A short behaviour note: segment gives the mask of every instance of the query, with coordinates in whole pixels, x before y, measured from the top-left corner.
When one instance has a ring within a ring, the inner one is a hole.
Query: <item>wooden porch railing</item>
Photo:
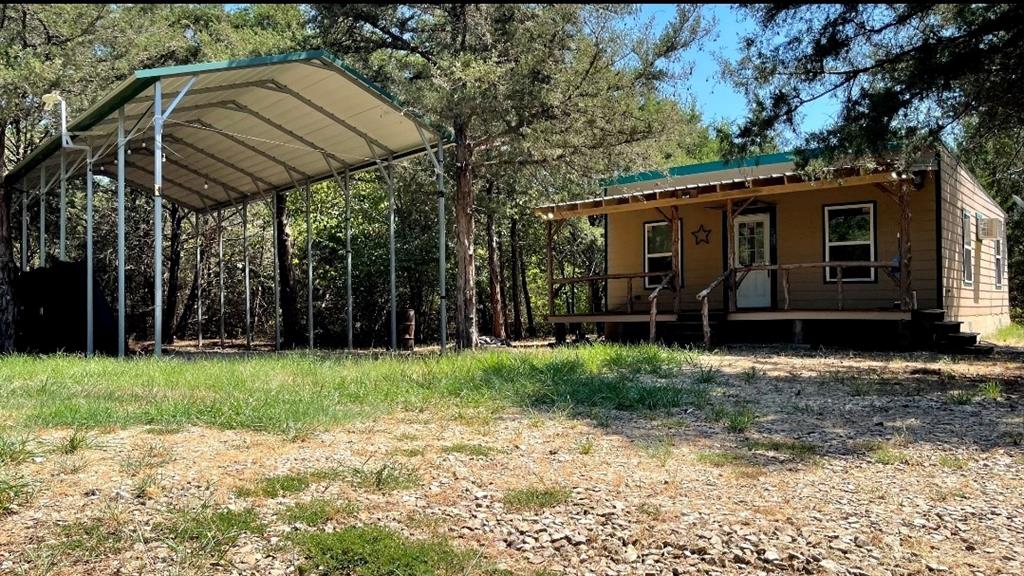
[[[649,336],[649,341],[652,345],[655,341],[656,337],[657,303],[657,298],[661,290],[667,286],[673,280],[673,273],[667,273],[660,285],[654,289],[648,298],[650,305]]]
[[[552,288],[556,294],[563,285],[582,283],[588,283],[609,280],[627,280],[627,311],[633,313],[633,280],[640,278],[657,278],[665,276],[671,279],[672,272],[639,272],[637,273],[619,273],[593,276],[575,277],[569,277],[558,279],[552,279],[552,285],[560,288]]]
[[[879,268],[899,286],[899,276],[892,273],[893,264],[889,262],[861,261],[836,261],[832,262],[797,263],[789,264],[769,264],[730,268],[717,277],[703,290],[698,293],[696,297],[701,304],[701,308],[704,342],[706,347],[710,347],[711,337],[709,306],[708,299],[711,292],[718,286],[724,283],[726,279],[732,277],[732,289],[730,293],[731,304],[729,309],[736,309],[736,294],[739,287],[748,274],[753,271],[779,271],[782,279],[784,298],[784,310],[790,310],[790,291],[789,274],[791,270],[813,268],[835,268],[838,303],[838,309],[843,310],[844,305],[843,272],[844,268]]]

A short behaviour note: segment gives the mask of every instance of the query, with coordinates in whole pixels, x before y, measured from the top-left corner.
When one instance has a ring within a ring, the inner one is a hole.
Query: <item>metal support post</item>
[[[118,112],[117,140],[118,144],[117,153],[117,264],[118,300],[118,356],[122,359],[125,355],[125,344],[126,340],[125,327],[126,312],[125,307],[125,149],[126,143],[124,128],[125,112],[122,106]],[[62,175],[61,199],[62,203],[62,220],[63,218],[63,204],[64,196]],[[61,250],[63,254],[63,230]]]
[[[438,280],[439,286],[439,319],[440,350],[443,354],[446,349],[447,327],[446,267],[446,225],[445,202],[445,191],[443,167],[443,146],[440,138],[438,138],[437,200],[438,204],[438,219],[439,235],[438,248],[439,276]]]
[[[311,201],[311,190],[309,181],[307,179],[305,190],[306,216],[306,242],[307,264],[307,279],[308,347],[311,352],[314,346],[314,329],[313,306],[313,265],[312,242],[311,213],[312,208]]]
[[[389,274],[390,296],[390,321],[391,351],[397,351],[397,314],[396,265],[395,242],[395,197],[393,168],[393,158],[389,158],[388,165],[384,168],[387,172],[387,181],[389,202],[388,213],[389,235]]]
[[[352,279],[352,261],[351,238],[351,201],[350,180],[349,170],[346,168],[344,181],[345,211],[346,257],[346,312],[347,348],[351,353],[353,347],[353,302]]]
[[[28,270],[28,215],[27,211],[28,201],[28,194],[26,192],[22,194],[21,201],[21,212],[22,216],[21,229],[21,271],[24,272]]]
[[[93,250],[93,161],[90,151],[86,153],[90,155],[86,162],[86,288],[86,356],[94,356],[94,296],[93,291],[94,273]]]
[[[280,327],[280,282],[279,277],[276,228],[277,224],[277,212],[276,191],[271,197],[271,211],[274,219],[273,230],[273,248],[274,252],[272,260],[273,261],[274,293],[274,322],[275,344],[275,351],[279,351],[281,342]]]
[[[162,136],[163,129],[162,98],[162,81],[158,79],[154,85],[154,194],[153,198],[154,226],[154,356],[159,358],[162,354],[162,309],[163,289],[162,282],[163,278],[162,229],[162,167],[163,163]]]
[[[219,308],[220,312],[219,323],[219,332],[220,346],[224,348],[225,342],[225,294],[224,271],[224,253],[223,230],[223,214],[222,210],[218,210],[217,215],[218,256],[219,274]]]
[[[46,267],[46,196],[47,188],[45,182],[45,166],[40,166],[39,201],[39,267]]]
[[[66,260],[66,181],[67,177],[66,162],[66,155],[63,148],[60,153],[60,172],[59,205],[59,256],[61,260]]]
[[[203,329],[202,270],[203,216],[197,211],[195,216],[196,220],[196,284],[197,329],[197,340],[198,348],[202,348],[203,344]]]
[[[250,263],[249,252],[248,229],[248,219],[247,210],[248,200],[242,203],[243,244],[244,266],[245,309],[245,320],[246,346],[250,348],[252,344],[251,331],[251,308],[250,285]]]

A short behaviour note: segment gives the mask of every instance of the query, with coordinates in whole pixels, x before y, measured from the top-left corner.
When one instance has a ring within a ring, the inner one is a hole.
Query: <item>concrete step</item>
[[[927,323],[940,322],[945,319],[945,310],[941,309],[920,309],[911,311],[911,317],[912,321],[920,323]]]
[[[958,332],[946,335],[941,339],[941,343],[953,346],[966,347],[976,345],[978,342],[978,338],[979,334],[974,332]]]
[[[958,321],[942,321],[931,323],[932,331],[936,336],[946,336],[952,334],[959,333],[961,330],[962,322]]]

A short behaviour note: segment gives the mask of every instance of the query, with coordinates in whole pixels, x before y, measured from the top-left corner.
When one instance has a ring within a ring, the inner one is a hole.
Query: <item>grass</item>
[[[988,336],[987,339],[998,344],[1007,345],[1024,345],[1024,325],[1012,323],[1001,328],[994,333]]]
[[[869,459],[879,464],[887,465],[906,464],[910,463],[910,457],[908,453],[897,448],[898,442],[892,441],[865,441],[855,444],[855,449],[866,453]]]
[[[170,462],[171,460],[171,452],[164,444],[157,442],[153,442],[145,445],[132,451],[121,460],[120,465],[121,470],[131,476],[135,476],[152,468],[158,468]]]
[[[85,430],[75,427],[66,437],[56,440],[52,443],[52,449],[56,454],[69,455],[75,454],[83,450],[95,447],[97,443],[94,437]]]
[[[976,393],[974,390],[952,390],[947,395],[947,401],[952,404],[959,405],[966,405],[970,404],[974,401]]]
[[[319,498],[296,503],[287,507],[280,513],[279,518],[290,524],[300,523],[312,527],[321,525],[330,520],[334,520],[355,515],[359,509],[358,504],[349,501],[339,502]]]
[[[214,510],[206,503],[194,509],[180,509],[173,512],[170,520],[155,527],[156,532],[164,537],[179,556],[190,559],[197,558],[218,561],[222,560],[228,550],[243,533],[261,534],[265,531],[265,527],[256,512],[250,508],[235,510],[226,509]]]
[[[301,472],[293,472],[263,477],[251,485],[238,487],[234,492],[237,496],[249,498],[250,497],[277,498],[283,495],[301,492],[314,482],[332,480],[344,476],[344,470],[337,468],[319,468]]]
[[[129,542],[129,536],[122,526],[113,521],[92,519],[72,522],[59,528],[60,544],[61,550],[79,557],[91,559],[111,554],[115,554],[126,548]]]
[[[742,405],[732,407],[720,404],[711,407],[708,412],[710,419],[716,422],[725,423],[726,427],[730,432],[737,433],[742,433],[748,431],[758,417],[756,412],[748,406]]]
[[[28,499],[31,491],[31,483],[19,474],[0,472],[0,517],[11,511],[14,507]]]
[[[557,487],[527,487],[508,491],[504,496],[503,501],[505,506],[514,510],[535,511],[560,505],[570,501],[571,493],[568,489]]]
[[[644,439],[638,442],[638,446],[641,451],[648,456],[658,461],[662,466],[666,465],[671,458],[674,444],[672,437],[668,436]]]
[[[32,448],[33,439],[26,434],[19,433],[15,435],[10,435],[6,434],[0,435],[0,467],[8,465],[15,465],[23,463],[35,455],[35,451]]]
[[[575,449],[579,454],[584,455],[588,455],[592,453],[595,445],[593,437],[587,436],[578,441],[575,445]]]
[[[726,451],[708,451],[695,454],[696,461],[702,464],[714,467],[721,467],[747,465],[748,461],[744,455],[736,452]]]
[[[469,456],[486,458],[494,454],[497,450],[492,447],[471,443],[460,442],[450,445],[442,446],[442,452],[449,454],[460,454]]]
[[[819,455],[818,447],[812,443],[798,440],[788,439],[778,439],[767,438],[763,439],[750,440],[746,444],[746,448],[752,451],[758,451],[780,453],[801,461],[806,461],[814,458]]]
[[[389,576],[393,575],[416,576],[501,574],[490,563],[481,559],[478,553],[459,549],[440,539],[410,539],[384,526],[350,526],[334,532],[316,532],[303,534],[296,537],[296,542],[307,560],[299,569],[300,574],[368,576]]]
[[[603,344],[586,347],[516,352],[486,350],[460,354],[407,358],[286,355],[250,358],[168,359],[141,358],[124,361],[106,358],[85,359],[74,356],[5,356],[0,359],[0,421],[19,428],[77,427],[75,438],[82,441],[86,430],[108,427],[148,426],[151,431],[172,431],[195,425],[227,429],[249,429],[293,436],[297,431],[316,430],[402,411],[422,411],[424,406],[450,414],[484,415],[489,423],[504,409],[571,410],[586,414],[596,410],[643,411],[676,409],[704,401],[701,389],[661,378],[686,375],[690,366],[698,366],[695,381],[720,381],[718,369],[702,363],[698,352],[645,345],[630,346]],[[79,441],[76,450],[89,446]]]
[[[981,385],[978,389],[978,393],[984,397],[993,400],[998,400],[1002,398],[1002,389],[1001,384],[997,381],[991,380]]]
[[[403,463],[385,462],[375,467],[349,467],[342,472],[353,486],[365,490],[380,493],[388,493],[417,487],[423,482],[415,468]]]
[[[941,467],[951,470],[960,470],[964,469],[969,465],[966,459],[954,456],[943,455],[938,458],[938,462]]]

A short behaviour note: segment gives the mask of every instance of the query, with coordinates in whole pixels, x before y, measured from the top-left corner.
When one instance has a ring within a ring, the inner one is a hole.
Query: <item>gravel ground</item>
[[[0,574],[295,574],[302,559],[289,543],[290,534],[308,530],[334,530],[349,524],[381,524],[413,537],[439,537],[519,574],[544,571],[580,574],[1024,574],[1024,366],[1017,351],[1001,350],[991,359],[952,360],[932,355],[818,353],[790,349],[746,348],[720,352],[707,360],[722,372],[711,403],[749,407],[758,416],[745,431],[735,432],[695,406],[657,414],[509,412],[498,414],[445,414],[444,407],[432,407],[296,438],[189,427],[178,430],[130,429],[94,432],[91,444],[69,456],[44,451],[16,468],[31,484],[31,496],[0,518]],[[271,497],[236,494],[265,476],[341,466],[372,468],[386,462],[414,468],[422,482],[416,487],[380,494],[339,478],[315,480],[301,491]],[[268,528],[261,534],[242,533],[219,555],[201,555],[183,546],[164,528],[178,510],[253,508]],[[280,520],[287,506],[313,498],[358,503],[358,512],[312,527]],[[505,505],[507,491],[526,487],[560,487],[570,491],[566,502],[531,512]],[[1000,397],[959,398],[955,390],[972,390],[992,380],[1000,384]],[[73,526],[100,526],[89,545],[68,545]],[[455,443],[480,444],[493,452],[473,455],[450,450]],[[67,430],[41,430],[40,446],[68,436]]]

